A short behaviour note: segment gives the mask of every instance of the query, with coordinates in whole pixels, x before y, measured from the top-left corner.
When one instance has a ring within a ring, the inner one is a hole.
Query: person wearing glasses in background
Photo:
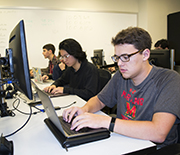
[[[148,59],[150,55],[151,44],[152,44],[151,38],[148,32],[141,28],[135,27],[130,27],[123,30],[117,34],[115,38],[111,39],[115,49],[115,53],[112,57],[112,61],[117,62],[119,69],[99,94],[91,99],[82,107],[75,107],[69,108],[63,111],[63,116],[65,121],[70,122],[74,115],[76,115],[71,124],[71,129],[79,130],[84,127],[97,128],[106,128],[119,134],[135,138],[149,140],[157,143],[158,148],[175,143],[176,143],[178,138],[177,133],[177,125],[180,121],[180,103],[179,105],[180,97],[179,93],[180,91],[180,78],[179,74],[171,70],[150,65]],[[92,114],[106,106],[113,108],[117,103],[117,117],[114,117]]]
[[[61,93],[73,94],[77,95],[86,101],[97,94],[98,92],[98,71],[96,67],[91,63],[87,61],[86,57],[86,53],[82,51],[82,48],[80,44],[75,40],[70,38],[71,39],[66,39],[62,41],[59,45],[59,51],[61,55],[60,59],[64,61],[64,63],[68,66],[60,78],[59,78],[50,86],[43,88],[47,92],[51,92],[52,94]]]

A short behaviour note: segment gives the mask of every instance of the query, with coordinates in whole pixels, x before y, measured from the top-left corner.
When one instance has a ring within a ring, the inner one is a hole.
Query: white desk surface
[[[51,132],[43,121],[47,117],[45,113],[39,113],[32,116],[30,120],[26,126],[21,130],[15,134],[6,139],[13,142],[14,146],[14,155],[37,155],[35,154],[42,155],[66,155],[64,154],[73,155],[85,155],[83,154],[90,155],[94,154],[113,155],[117,155],[124,154],[155,146],[155,144],[149,141],[131,138],[114,133],[111,133],[111,137],[106,139],[77,146],[75,147],[68,148],[68,152],[64,149]],[[13,132],[22,126],[26,121],[29,115],[23,115],[17,111],[13,111],[16,113],[16,117],[9,117],[11,116],[0,118],[0,134],[3,134],[5,136]],[[54,106],[58,106],[63,107],[68,105],[75,101],[77,102],[74,106],[81,106],[85,104],[85,101],[75,95],[69,95],[67,96],[63,96],[56,98],[52,98]],[[21,101],[20,105],[19,105],[18,109],[23,111],[27,113],[30,111],[29,106]],[[13,109],[12,106],[12,101],[15,99],[6,100],[9,106],[9,109]],[[56,111],[58,115],[62,114],[63,109]],[[32,111],[37,111],[34,107]],[[43,108],[40,105],[39,108]],[[97,112],[100,113],[102,112]]]

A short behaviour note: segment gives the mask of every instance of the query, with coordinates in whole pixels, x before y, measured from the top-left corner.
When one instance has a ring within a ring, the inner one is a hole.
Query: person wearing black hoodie
[[[64,63],[68,66],[60,78],[57,79],[52,85],[45,88],[43,89],[47,92],[51,92],[52,94],[59,93],[65,93],[77,95],[83,99],[87,101],[98,93],[98,69],[91,63],[86,59],[86,54],[82,49],[81,45],[75,40],[70,38],[71,39],[66,39],[62,41],[59,45],[59,51],[61,55],[60,59],[64,61]]]

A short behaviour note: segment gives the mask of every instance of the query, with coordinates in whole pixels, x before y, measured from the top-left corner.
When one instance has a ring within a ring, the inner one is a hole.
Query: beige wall
[[[99,11],[116,12],[137,13],[138,15],[138,26],[139,26],[148,30],[152,37],[153,43],[153,47],[155,42],[159,39],[163,38],[167,38],[167,14],[175,12],[180,11],[180,0],[0,0],[0,7],[17,8],[15,7],[19,8],[33,7],[38,8],[53,9],[70,10]]]
[[[73,10],[79,10],[98,11],[109,11],[132,12],[138,12],[138,0],[0,0],[0,6],[4,6],[10,7],[8,6],[17,7],[38,7],[54,9]]]
[[[163,38],[167,38],[167,16],[168,14],[180,11],[180,0],[139,0],[139,22],[138,26],[142,27],[148,30],[149,33],[151,34],[153,42],[153,46],[158,39]]]

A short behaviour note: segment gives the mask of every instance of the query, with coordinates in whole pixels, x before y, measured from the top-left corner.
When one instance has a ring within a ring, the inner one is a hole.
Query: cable
[[[12,110],[16,110],[21,113],[26,115],[30,115],[29,116],[26,122],[18,129],[12,133],[3,137],[6,137],[4,138],[9,137],[13,135],[22,129],[29,121],[32,115],[33,114],[39,113],[37,112],[33,113],[32,114],[32,106],[29,106],[30,108],[30,113],[26,113],[21,111],[18,109],[17,109],[20,103],[20,99],[16,98],[16,99],[13,103],[13,107],[14,109]],[[75,100],[74,102],[68,105],[69,106],[59,107],[61,108],[65,108],[69,107],[77,102]],[[40,109],[35,106],[33,106],[35,108],[41,111],[38,112],[45,112],[44,111],[43,109]],[[17,100],[18,102],[18,103],[16,107],[14,106],[16,105],[14,105]]]
[[[15,98],[17,99],[12,103],[14,104],[12,104],[14,109],[12,110],[16,110],[21,113],[25,115],[29,115],[29,116],[26,122],[18,129],[12,133],[8,135],[4,136],[5,137],[9,137],[13,135],[19,131],[23,128],[25,127],[25,126],[29,121],[32,115],[33,114],[37,114],[39,112],[43,112],[41,111],[40,111],[32,113],[32,107],[30,106],[29,105],[30,109],[30,113],[26,113],[21,111],[18,109],[17,109],[20,103],[20,99],[19,98]],[[18,101],[17,105],[15,107],[15,102],[17,102]],[[37,109],[39,109],[38,107]]]
[[[24,103],[27,103],[27,100],[22,97],[21,96],[22,93],[21,93],[17,95],[20,99],[22,99]]]
[[[29,105],[30,109],[30,114],[26,122],[18,129],[12,133],[8,135],[4,136],[5,137],[9,137],[13,135],[22,129],[29,121],[32,115],[32,107],[30,106]],[[19,103],[18,102],[18,104],[19,104]],[[17,109],[16,108],[16,110],[17,110]]]
[[[43,109],[38,108],[35,106],[31,106],[37,109],[38,110],[40,111],[38,112],[45,112],[45,110]]]
[[[20,99],[19,98],[16,98],[16,100],[13,102],[13,104],[12,103],[14,109],[13,110],[17,110],[19,112],[25,115],[30,115],[30,113],[25,113],[26,112],[20,111],[19,109],[17,109],[19,105],[20,102]],[[44,112],[44,110],[43,109],[40,109],[34,106],[31,106],[32,107],[36,108],[37,110],[40,110],[36,112],[33,112],[32,115],[38,114],[37,113]],[[15,107],[14,103],[18,100],[18,105]],[[25,100],[24,100],[25,101]],[[30,105],[29,105],[30,106]]]
[[[18,109],[17,109],[20,103],[20,99],[19,98],[15,98],[17,99],[12,103],[14,109],[12,110],[16,110],[21,113],[25,115],[31,115],[33,113],[26,113],[22,111],[21,111]],[[18,103],[16,107],[14,106],[16,105],[14,105],[17,100],[18,102]]]
[[[74,101],[74,102],[66,106],[62,107],[59,108],[67,108],[76,103],[76,101]]]

